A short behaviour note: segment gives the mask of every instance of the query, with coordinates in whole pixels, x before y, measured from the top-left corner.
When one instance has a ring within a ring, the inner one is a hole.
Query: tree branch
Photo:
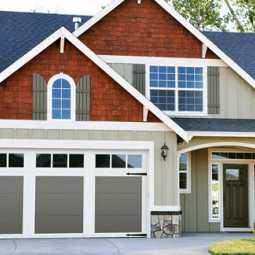
[[[236,23],[238,27],[238,28],[241,32],[245,32],[245,30],[242,24],[236,14],[229,1],[230,0],[224,0],[224,1],[226,4],[228,8]]]

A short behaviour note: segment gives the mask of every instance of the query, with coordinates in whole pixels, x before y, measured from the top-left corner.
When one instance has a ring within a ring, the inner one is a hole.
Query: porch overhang
[[[255,149],[255,137],[232,137],[212,136],[203,136],[201,137],[193,137],[190,141],[189,143],[183,142],[184,143],[179,143],[177,148],[178,152],[179,153],[183,153],[201,149],[216,147],[239,147],[246,148]]]

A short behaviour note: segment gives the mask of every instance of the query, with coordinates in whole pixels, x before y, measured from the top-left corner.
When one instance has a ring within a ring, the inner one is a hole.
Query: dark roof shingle
[[[248,73],[251,76],[255,79],[255,33],[245,33],[225,32],[204,32],[204,34],[226,54]]]
[[[202,131],[221,132],[255,132],[255,119],[219,119],[199,118],[171,118],[186,131]]]
[[[50,35],[62,26],[66,27],[69,31],[73,32],[74,28],[73,19],[74,16],[78,16],[82,18],[82,24],[89,20],[91,16],[69,15],[52,14],[32,13],[16,12],[0,11],[0,39],[0,72],[2,71],[17,60]],[[225,53],[231,58],[255,79],[255,33],[239,33],[217,32],[204,32],[204,35],[208,37],[212,41]]]
[[[0,11],[0,55],[0,72],[2,71],[32,49],[34,47],[62,26],[66,27],[69,31],[73,32],[74,28],[73,17],[77,15],[44,14],[40,13],[32,13],[16,12]],[[82,16],[78,15],[78,16],[82,18],[82,24],[86,22],[90,17],[88,16]]]

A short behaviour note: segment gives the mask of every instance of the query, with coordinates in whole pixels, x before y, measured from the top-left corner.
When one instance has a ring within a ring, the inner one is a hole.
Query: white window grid
[[[146,67],[146,97],[150,99],[151,97],[151,90],[155,90],[174,91],[175,93],[175,110],[173,111],[164,111],[165,113],[169,115],[187,116],[205,116],[208,114],[207,97],[207,67],[196,65],[197,66],[191,65],[169,65],[147,64]],[[150,85],[150,67],[153,66],[161,66],[174,67],[175,69],[175,87],[173,88],[169,87],[163,88],[151,88]],[[203,69],[203,74],[202,72],[203,78],[203,87],[201,88],[179,88],[178,85],[178,67],[195,67],[193,68],[199,67]],[[181,91],[202,91],[203,95],[203,111],[179,111],[179,92]]]

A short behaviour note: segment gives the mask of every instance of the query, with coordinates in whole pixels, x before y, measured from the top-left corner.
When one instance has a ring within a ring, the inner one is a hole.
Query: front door
[[[224,201],[223,199],[224,205],[224,228],[249,228],[249,215],[248,192],[248,165],[228,164],[223,164],[223,193]]]

